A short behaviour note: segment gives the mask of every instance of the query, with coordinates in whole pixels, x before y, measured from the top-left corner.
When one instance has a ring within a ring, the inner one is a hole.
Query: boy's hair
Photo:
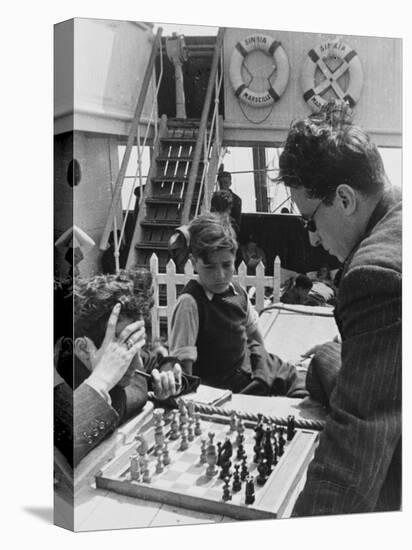
[[[211,200],[211,212],[224,213],[230,213],[233,203],[233,196],[231,192],[227,190],[220,190],[213,193]]]
[[[144,269],[131,271],[122,270],[117,274],[98,275],[88,279],[77,279],[74,286],[74,329],[75,337],[88,336],[98,348],[101,344],[106,330],[107,322],[114,307],[119,301],[122,305],[120,315],[135,320],[147,317],[153,304],[151,283],[152,279],[150,272]]]
[[[223,249],[229,250],[235,255],[238,247],[235,232],[231,226],[230,221],[213,214],[206,214],[194,219],[189,225],[190,241],[190,251],[195,258],[201,258],[206,264],[209,260],[210,254]]]
[[[359,127],[352,124],[352,112],[346,101],[331,100],[321,111],[306,118],[292,123],[284,148],[279,160],[279,181],[292,188],[304,188],[310,198],[322,198],[327,205],[333,202],[336,189],[340,184],[346,184],[365,195],[372,195],[382,190],[387,179],[385,173],[382,160],[377,148],[371,141],[367,133]]]
[[[295,286],[296,288],[300,288],[305,290],[309,290],[313,288],[313,284],[311,280],[308,276],[304,274],[301,274],[296,277],[295,282]]]

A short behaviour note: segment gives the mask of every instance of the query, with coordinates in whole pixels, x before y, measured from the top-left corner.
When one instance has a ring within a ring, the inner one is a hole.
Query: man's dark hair
[[[383,190],[386,178],[382,160],[377,148],[371,141],[366,132],[352,123],[352,114],[347,102],[332,100],[318,113],[292,123],[284,148],[279,160],[279,180],[289,187],[298,188],[304,187],[309,197],[324,199],[326,204],[332,203],[337,186],[346,184],[365,195],[373,195]]]
[[[211,212],[224,213],[230,213],[233,203],[233,196],[231,192],[227,190],[220,190],[214,192],[211,199]]]
[[[222,171],[218,173],[218,180],[221,180],[219,179],[226,177],[230,177],[231,179],[231,173],[227,171]]]
[[[310,278],[304,274],[301,274],[296,277],[295,282],[295,287],[300,288],[306,290],[310,290],[313,286],[313,284]]]
[[[189,225],[190,243],[190,251],[195,258],[200,258],[206,263],[208,263],[210,254],[223,249],[227,249],[236,254],[237,248],[237,242],[235,233],[230,223],[229,217],[224,217],[214,214],[206,214],[194,219]]]
[[[137,320],[141,317],[147,318],[153,303],[151,283],[152,279],[150,272],[144,269],[132,271],[121,270],[118,274],[97,275],[88,279],[77,279],[74,286],[74,325],[75,337],[88,336],[94,343],[96,347],[100,347],[105,334],[108,319],[114,307],[119,301],[122,305],[120,315],[128,317],[133,320]]]

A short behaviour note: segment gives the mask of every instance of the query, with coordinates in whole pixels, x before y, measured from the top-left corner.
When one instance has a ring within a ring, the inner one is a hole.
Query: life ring
[[[313,111],[319,111],[328,101],[321,96],[327,89],[332,88],[339,99],[343,99],[349,103],[350,107],[354,107],[360,97],[363,85],[363,72],[360,59],[356,51],[346,44],[338,40],[330,40],[322,43],[315,48],[310,50],[303,66],[301,76],[303,92],[303,98]],[[333,56],[338,57],[342,62],[339,67],[334,70],[330,69],[323,59]],[[349,84],[346,92],[342,89],[337,80],[347,71],[349,71]],[[315,86],[315,75],[317,67],[323,74],[325,79]]]
[[[269,36],[258,34],[249,36],[237,43],[231,56],[229,73],[232,86],[236,97],[245,104],[255,107],[263,107],[268,106],[279,100],[286,88],[289,78],[289,63],[287,55],[280,42]],[[247,87],[242,78],[242,65],[248,54],[255,50],[261,50],[272,56],[276,65],[277,73],[273,86],[270,82],[267,90],[263,92],[256,92]]]

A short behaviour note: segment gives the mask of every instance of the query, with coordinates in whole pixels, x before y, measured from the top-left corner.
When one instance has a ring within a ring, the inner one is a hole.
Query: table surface
[[[209,523],[230,522],[237,520],[219,515],[214,515],[138,499],[95,488],[94,477],[113,449],[118,448],[131,434],[135,434],[138,426],[152,411],[153,405],[149,402],[141,414],[119,429],[98,448],[88,455],[77,468],[74,496],[74,530],[82,531],[148,527]],[[295,399],[280,397],[260,397],[234,394],[231,399],[221,406],[225,409],[255,413],[260,412],[268,416],[283,417],[293,414],[298,419],[325,420],[325,409],[310,399]],[[64,489],[64,484],[60,484],[55,487],[55,523],[59,525],[69,527],[72,521],[72,509],[70,501],[69,491]],[[292,510],[286,510],[285,517],[289,516]],[[296,493],[300,492],[302,485],[297,487]]]

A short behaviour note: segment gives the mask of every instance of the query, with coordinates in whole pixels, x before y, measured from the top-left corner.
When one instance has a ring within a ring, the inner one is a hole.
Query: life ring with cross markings
[[[363,72],[360,59],[356,51],[342,41],[336,40],[325,41],[309,51],[302,69],[301,77],[303,92],[303,98],[313,111],[319,111],[328,101],[322,97],[322,94],[331,88],[339,98],[348,102],[351,108],[358,102],[362,91],[363,83]],[[334,70],[330,69],[324,60],[329,57],[336,57],[341,60],[341,64]],[[347,89],[343,90],[338,81],[347,71],[349,75],[349,84]],[[325,78],[315,86],[315,75],[318,68]]]
[[[289,78],[289,63],[287,55],[280,42],[267,35],[259,34],[249,36],[237,43],[233,51],[230,62],[229,74],[231,83],[236,97],[245,104],[255,107],[265,107],[271,105],[280,99],[287,86]],[[268,88],[263,92],[255,92],[248,87],[243,80],[242,75],[242,65],[248,54],[255,50],[261,50],[273,57],[276,67],[276,77],[272,85],[268,78]]]

